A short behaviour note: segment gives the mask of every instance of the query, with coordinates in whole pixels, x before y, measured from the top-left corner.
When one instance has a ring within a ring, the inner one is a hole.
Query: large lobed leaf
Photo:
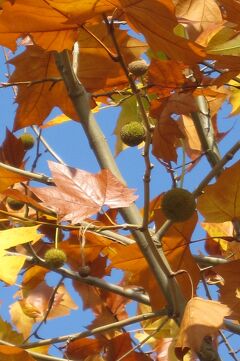
[[[127,207],[136,200],[137,196],[133,194],[135,190],[129,189],[120,182],[109,170],[105,169],[97,174],[92,174],[83,170],[78,169],[58,164],[53,162],[49,162],[49,167],[51,171],[56,187],[40,188],[35,188],[31,190],[42,200],[45,205],[58,212],[62,220],[71,220],[73,224],[79,223],[84,219],[97,213],[105,205],[111,208],[116,208]]]

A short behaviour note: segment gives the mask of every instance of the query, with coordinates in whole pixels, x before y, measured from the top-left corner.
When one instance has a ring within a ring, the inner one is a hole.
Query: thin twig
[[[0,168],[2,168],[23,176],[32,180],[49,185],[54,185],[52,178],[49,177],[43,174],[34,173],[29,171],[23,170],[0,162]]]
[[[93,286],[115,293],[132,300],[148,305],[150,305],[150,301],[148,296],[140,293],[136,292],[129,288],[124,288],[120,286],[111,283],[99,278],[91,276],[85,277],[81,277],[78,273],[68,269],[62,267],[58,269],[54,270],[46,264],[44,260],[37,256],[38,257],[25,256],[27,261],[32,263],[34,265],[39,265],[48,269],[54,272],[63,276],[63,277],[72,279],[80,282],[86,284]],[[21,255],[20,253],[14,252],[8,252],[9,255]]]
[[[126,326],[146,320],[167,315],[168,313],[166,309],[164,309],[154,312],[145,313],[141,315],[130,317],[124,320],[119,321],[109,324],[105,325],[81,332],[68,335],[51,338],[44,340],[27,344],[21,345],[21,347],[25,349],[30,348],[58,343],[66,341],[72,341],[76,339],[79,339],[92,336],[103,333],[110,330],[119,329]]]
[[[222,158],[222,159],[217,162],[217,163],[207,175],[200,183],[193,193],[195,197],[197,197],[201,195],[203,190],[214,177],[222,170],[226,163],[230,161],[234,156],[236,152],[240,149],[240,141],[238,141]]]
[[[170,318],[166,317],[157,328],[153,331],[146,337],[137,345],[125,353],[119,358],[118,357],[117,361],[121,361],[122,360],[127,356],[133,352],[137,349],[138,349],[144,344],[152,337],[159,332],[168,321],[169,319]]]

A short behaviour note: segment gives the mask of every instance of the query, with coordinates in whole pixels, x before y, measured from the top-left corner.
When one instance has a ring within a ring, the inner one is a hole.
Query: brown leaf
[[[22,141],[14,136],[7,128],[6,131],[6,135],[5,139],[0,148],[0,161],[6,164],[13,165],[11,166],[22,168],[23,162],[23,160],[25,153]]]
[[[178,126],[177,122],[170,118],[168,119],[162,119],[160,118],[155,127],[153,134],[152,143],[153,143],[152,152],[155,157],[163,160],[167,162],[172,161],[177,162],[177,147],[179,144],[179,139],[185,137]]]
[[[215,301],[206,300],[198,297],[194,297],[188,302],[186,307],[184,313],[180,328],[180,333],[176,345],[176,353],[178,357],[182,358],[189,348],[195,352],[200,351],[201,345],[204,337],[217,335],[219,330],[223,325],[224,316],[225,317],[229,316],[231,312],[229,308],[225,305]]]
[[[49,162],[49,164],[56,187],[42,188],[35,188],[31,190],[43,201],[43,203],[59,213],[63,221],[64,220],[70,220],[74,223],[79,223],[84,219],[98,212],[105,204],[111,208],[119,208],[128,206],[138,197],[133,194],[134,190],[129,189],[120,182],[109,170],[105,169],[95,175],[79,169],[69,167],[52,162]]]

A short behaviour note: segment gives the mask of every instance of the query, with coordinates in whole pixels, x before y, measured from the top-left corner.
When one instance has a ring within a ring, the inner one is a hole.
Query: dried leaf
[[[138,197],[133,194],[133,190],[126,187],[108,170],[104,169],[99,173],[95,175],[79,169],[69,167],[52,162],[49,162],[49,164],[56,187],[42,188],[32,188],[32,191],[42,200],[44,205],[48,206],[59,213],[63,221],[64,220],[70,220],[74,223],[79,223],[84,219],[98,212],[105,204],[111,208],[119,208],[128,206]]]
[[[195,352],[199,352],[200,350],[203,339],[207,336],[213,336],[218,334],[218,331],[223,325],[224,316],[225,317],[229,316],[231,312],[229,308],[225,305],[215,301],[206,300],[198,297],[194,297],[188,302],[186,307],[184,313],[180,328],[180,333],[176,345],[176,353],[178,357],[182,358],[189,348]]]

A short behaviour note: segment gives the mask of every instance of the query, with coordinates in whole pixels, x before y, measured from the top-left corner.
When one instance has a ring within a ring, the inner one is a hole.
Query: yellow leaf
[[[1,192],[5,191],[8,187],[16,183],[23,182],[29,179],[27,179],[27,178],[22,175],[16,173],[2,168],[0,168],[0,192]]]
[[[14,228],[6,230],[0,231],[0,250],[5,250],[18,245],[31,242],[35,243],[37,241],[41,238],[42,234],[36,232],[39,226],[38,224],[37,226],[25,227]]]
[[[16,281],[18,274],[22,267],[26,259],[26,256],[22,255],[16,256],[11,256],[3,255],[0,259],[0,279],[4,282],[10,285],[13,285]]]
[[[214,223],[230,221],[240,217],[240,160],[232,166],[224,171],[218,179],[216,183],[207,186],[204,191],[204,194],[199,197],[197,204],[197,209],[202,213],[205,218],[205,222],[212,222]]]
[[[11,320],[14,325],[17,329],[18,331],[22,333],[24,338],[26,338],[30,335],[34,321],[35,323],[34,319],[29,317],[25,315],[19,303],[19,301],[18,301],[9,306],[10,311],[11,319]]]

